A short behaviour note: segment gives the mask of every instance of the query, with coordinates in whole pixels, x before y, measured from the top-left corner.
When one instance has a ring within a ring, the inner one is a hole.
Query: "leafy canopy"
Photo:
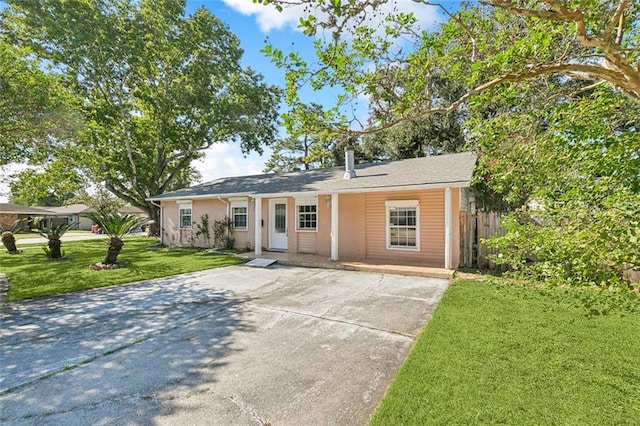
[[[157,216],[157,209],[145,199],[188,184],[198,176],[190,164],[203,156],[203,151],[216,143],[239,142],[244,152],[259,151],[273,141],[276,130],[278,89],[263,82],[263,76],[251,69],[240,66],[242,53],[239,42],[226,25],[203,7],[186,17],[184,0],[143,1],[125,0],[110,2],[99,0],[40,1],[10,0],[2,15],[11,37],[32,51],[35,56],[52,64],[52,71],[63,75],[69,88],[81,103],[86,129],[79,136],[73,155],[79,166],[96,182],[101,182],[118,197]]]
[[[31,206],[61,206],[76,196],[85,185],[84,180],[70,164],[61,160],[57,160],[50,163],[44,170],[34,169],[28,169],[13,175],[10,185],[11,196],[10,197],[11,202],[22,205]]]
[[[451,12],[441,3],[423,0],[414,2],[424,8],[438,8],[447,19],[435,29],[423,27],[414,15],[399,12],[391,0],[304,0],[270,1],[253,0],[258,3],[275,4],[283,8],[301,6],[310,13],[300,21],[300,26],[307,35],[315,38],[316,61],[310,63],[295,53],[286,54],[275,46],[265,46],[265,53],[286,72],[287,101],[292,108],[300,103],[299,90],[305,84],[317,90],[327,86],[343,88],[344,92],[337,100],[335,107],[316,119],[316,123],[340,132],[371,133],[436,112],[452,112],[480,94],[501,87],[506,83],[532,80],[542,76],[561,75],[565,78],[615,87],[635,99],[640,98],[640,3],[629,0],[573,1],[548,0],[540,1],[491,0],[479,5],[462,4],[459,10]],[[442,75],[462,84],[464,91],[458,98],[445,104],[432,104],[431,86]],[[382,100],[373,121],[359,129],[356,117],[343,117],[351,104],[364,97]]]
[[[81,121],[77,114],[75,102],[64,86],[59,76],[49,74],[42,70],[40,62],[30,57],[28,48],[15,46],[3,35],[4,19],[0,23],[0,166],[15,162],[29,162],[36,163],[50,158],[57,145],[75,133],[81,127]]]
[[[624,284],[628,278],[626,271],[640,268],[640,142],[637,132],[640,127],[640,103],[632,101],[621,93],[599,88],[570,102],[557,103],[533,115],[531,111],[513,112],[488,120],[480,127],[479,146],[483,159],[475,181],[482,189],[479,194],[494,195],[502,202],[499,207],[515,209],[505,220],[506,236],[492,239],[489,244],[500,249],[496,263],[509,265],[517,274],[556,283],[596,284],[602,286]],[[480,199],[491,207],[494,200]]]

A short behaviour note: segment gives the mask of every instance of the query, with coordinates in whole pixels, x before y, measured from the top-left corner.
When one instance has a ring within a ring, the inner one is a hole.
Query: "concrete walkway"
[[[265,251],[258,257],[266,259],[273,259],[283,265],[342,270],[380,273],[432,278],[452,279],[454,275],[455,271],[433,265],[429,265],[422,263],[413,263],[409,262],[393,263],[388,260],[381,260],[369,259],[365,260],[353,259],[341,259],[337,261],[331,261],[326,257],[313,254],[308,254],[284,252]],[[249,259],[257,258],[253,252],[239,254],[239,256]]]
[[[4,306],[1,313],[0,424],[60,425],[235,424],[365,424],[449,283],[444,280],[358,272],[278,266],[265,269],[237,266],[134,284]]]

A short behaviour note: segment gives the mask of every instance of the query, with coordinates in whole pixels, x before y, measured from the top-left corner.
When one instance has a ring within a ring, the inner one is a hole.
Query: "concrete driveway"
[[[123,286],[3,306],[1,315],[0,424],[130,425],[171,424],[198,425],[265,424],[280,425],[365,424],[448,285],[445,280],[357,272],[277,266],[267,269],[234,266]]]

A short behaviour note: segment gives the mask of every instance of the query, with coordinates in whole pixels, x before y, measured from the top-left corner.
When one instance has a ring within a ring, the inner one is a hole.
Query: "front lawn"
[[[543,424],[588,425],[637,424],[640,417],[640,361],[640,299],[636,296],[604,293],[582,290],[540,289],[459,280],[446,292],[434,315],[425,328],[371,420],[371,425],[463,425],[480,424],[539,425]]]
[[[125,238],[125,244],[117,261],[130,263],[127,267],[113,270],[93,271],[89,269],[89,265],[104,260],[107,244],[106,239],[63,242],[62,248],[69,260],[58,262],[48,262],[42,248],[46,243],[45,239],[41,245],[27,248],[20,247],[24,252],[10,256],[3,248],[0,254],[0,271],[10,278],[11,285],[8,300],[12,301],[77,291],[125,283],[238,264],[243,260],[228,255],[210,254],[187,251],[145,250],[145,246],[155,243],[155,239],[144,237]]]
[[[42,237],[38,232],[31,230],[27,231],[21,231],[17,233],[14,233],[14,238],[18,241],[26,239],[37,238],[41,238],[43,243],[46,243],[46,239]],[[65,234],[82,235],[96,235],[91,233],[91,231],[78,230],[68,230]],[[2,248],[0,245],[0,249]]]

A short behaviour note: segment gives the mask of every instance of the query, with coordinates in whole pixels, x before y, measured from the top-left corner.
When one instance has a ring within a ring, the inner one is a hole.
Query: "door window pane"
[[[276,233],[286,233],[286,204],[282,203],[277,203],[279,204],[275,204],[275,229]]]

